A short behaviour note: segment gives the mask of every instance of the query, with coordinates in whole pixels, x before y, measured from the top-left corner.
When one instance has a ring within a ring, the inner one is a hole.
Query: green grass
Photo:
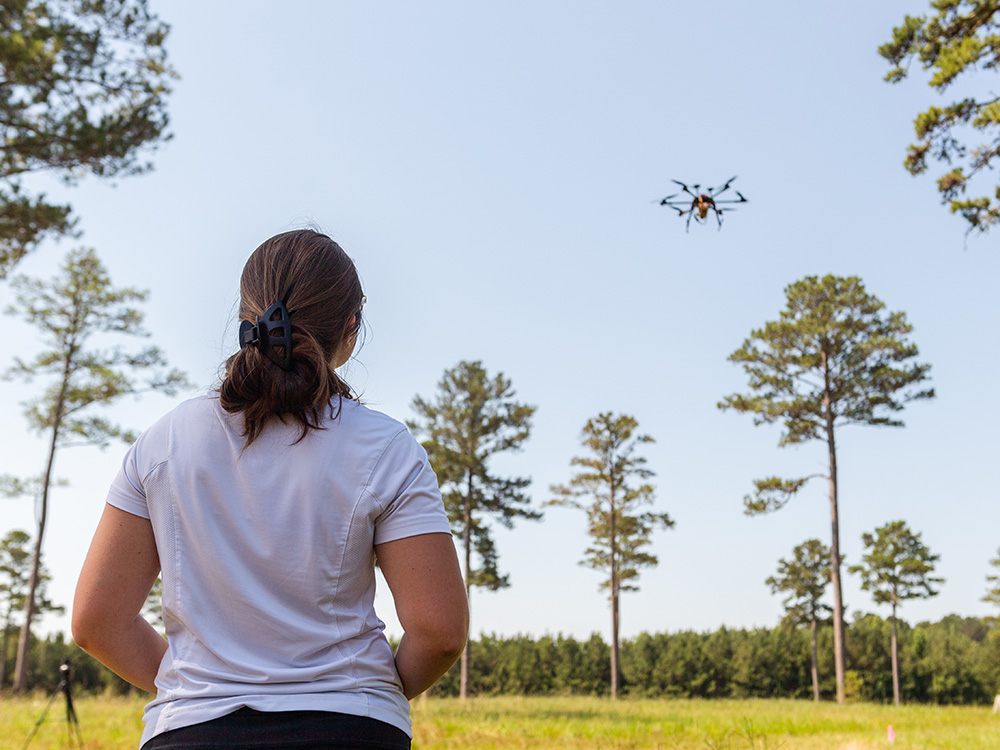
[[[645,748],[671,750],[847,750],[1000,750],[1000,719],[984,707],[890,706],[859,704],[844,705],[778,700],[719,701],[683,700],[624,700],[614,703],[606,699],[576,697],[530,698],[474,698],[463,703],[453,699],[421,699],[414,702],[414,750],[529,748],[533,750]],[[136,750],[139,741],[144,698],[83,697],[76,701],[85,746],[93,750]],[[0,750],[20,750],[48,701],[48,696],[17,697],[0,696]],[[40,749],[69,747],[62,698],[57,699],[30,747]],[[890,722],[898,735],[890,747],[886,734]]]
[[[530,748],[540,750],[552,748],[666,748],[712,750],[775,750],[865,750],[888,747],[887,726],[893,724],[897,737],[892,750],[1000,750],[1000,720],[986,708],[968,707],[845,705],[779,700],[724,701],[680,700],[624,700],[614,704],[607,700],[587,698],[482,698],[468,701],[466,705],[454,700],[417,701],[414,706],[415,748],[426,750],[441,748]]]

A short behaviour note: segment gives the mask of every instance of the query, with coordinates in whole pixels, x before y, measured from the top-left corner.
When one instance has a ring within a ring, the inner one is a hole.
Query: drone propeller
[[[698,198],[697,191],[700,187],[697,183],[690,187],[693,187],[695,192],[692,192],[688,185],[678,180],[672,179],[672,181],[681,186],[683,191],[694,198]]]
[[[721,186],[717,188],[715,188],[712,192],[713,195],[717,195],[722,193],[726,191],[734,180],[737,179],[737,176],[733,176]]]
[[[721,200],[717,200],[714,202],[723,204],[730,203],[745,203],[749,201],[738,191],[734,191],[738,198]]]

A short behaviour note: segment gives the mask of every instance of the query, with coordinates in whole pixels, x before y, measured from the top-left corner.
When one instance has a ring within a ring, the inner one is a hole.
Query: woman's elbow
[[[439,634],[438,641],[438,645],[443,655],[456,658],[461,655],[466,645],[468,638],[468,620],[467,618],[459,623],[454,623],[453,626],[444,630]]]
[[[91,603],[77,599],[74,603],[71,619],[71,632],[74,643],[85,651],[91,652],[114,627],[113,618],[109,617],[102,609]]]
[[[406,631],[420,641],[424,649],[434,652],[442,658],[457,658],[464,650],[468,637],[469,617],[467,607],[463,607],[447,616],[436,618],[432,621],[423,623],[419,626]]]
[[[451,621],[450,626],[444,636],[443,641],[450,653],[456,657],[461,654],[465,647],[468,640],[470,619],[467,601],[463,595],[459,609]]]
[[[89,652],[99,628],[95,626],[92,620],[82,608],[74,607],[71,622],[71,633],[74,643],[83,650]]]

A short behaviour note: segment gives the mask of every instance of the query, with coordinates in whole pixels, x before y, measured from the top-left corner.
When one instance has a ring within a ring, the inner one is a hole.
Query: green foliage
[[[783,627],[733,630],[724,627],[710,632],[643,633],[622,642],[622,689],[632,698],[738,699],[787,697],[806,698],[812,694],[808,667],[809,629]],[[596,632],[584,640],[563,635],[527,636],[482,635],[473,642],[470,693],[481,696],[608,696],[610,647]],[[902,690],[907,703],[991,705],[1000,676],[1000,632],[986,619],[949,615],[938,622],[910,625],[900,620],[900,659],[904,674]],[[891,623],[873,614],[858,614],[849,625],[850,642],[849,669],[857,675],[857,699],[885,704],[893,699],[888,639]],[[33,638],[29,686],[46,691],[56,687],[59,663],[66,657],[73,659],[76,688],[83,692],[127,694],[129,685],[56,633],[41,640]],[[457,665],[430,690],[433,697],[457,696],[460,683]],[[832,662],[832,643],[828,629],[819,642],[822,663]],[[830,676],[822,684],[823,694],[832,697],[834,687]]]
[[[0,641],[0,688],[4,683],[7,674],[8,654],[8,644],[12,633],[15,629],[15,619],[18,612],[24,608],[29,586],[32,553],[29,547],[32,538],[26,531],[16,529],[9,532],[0,542],[0,626],[3,630]],[[40,561],[35,595],[36,601],[36,611],[40,613],[63,613],[65,608],[52,602],[47,595],[47,587],[52,577]]]
[[[850,669],[857,675],[856,698],[884,702],[893,701],[891,658],[890,649],[891,622],[873,614],[856,613],[850,628]],[[905,623],[900,621],[900,642],[905,643],[909,634],[909,628]]]
[[[589,639],[582,641],[563,636],[544,636],[538,639],[523,635],[506,638],[495,635],[482,635],[474,644],[470,669],[470,693],[474,695],[608,695],[608,677],[610,654],[608,646],[596,632]],[[430,691],[433,696],[457,696],[459,692],[459,665],[455,665]]]
[[[986,594],[982,599],[982,601],[993,604],[1000,607],[1000,550],[998,550],[997,556],[990,560],[990,565],[997,569],[997,572],[987,575],[986,579],[990,586]]]
[[[865,549],[861,564],[849,567],[849,572],[861,574],[863,589],[871,592],[876,603],[897,605],[904,600],[916,598],[929,598],[938,594],[932,585],[945,580],[930,576],[940,556],[931,554],[929,548],[920,541],[921,534],[914,534],[902,520],[889,523],[876,529],[875,535],[864,533],[862,538]]]
[[[806,625],[823,620],[831,608],[821,602],[830,579],[829,549],[817,539],[809,539],[794,548],[792,560],[779,559],[778,575],[767,578],[765,582],[771,589],[772,593],[787,592],[787,596],[783,601],[786,611],[783,623],[788,626]]]
[[[500,453],[519,450],[530,434],[531,420],[536,408],[515,401],[512,383],[500,373],[490,378],[481,362],[462,361],[445,373],[438,385],[438,392],[432,401],[415,396],[412,406],[419,418],[408,422],[409,429],[428,436],[423,444],[439,480],[446,509],[454,534],[465,541],[467,562],[474,548],[480,565],[466,567],[466,585],[495,590],[509,585],[508,576],[499,573],[497,552],[486,518],[491,518],[510,529],[517,518],[539,520],[542,514],[529,508],[530,498],[525,492],[531,479],[493,476],[489,468],[490,457]]]
[[[43,393],[25,404],[25,415],[31,428],[50,437],[46,467],[37,481],[0,476],[0,484],[10,489],[26,489],[34,483],[39,509],[39,524],[19,649],[15,690],[25,690],[29,639],[35,604],[38,563],[41,555],[55,455],[60,448],[76,445],[106,446],[114,437],[131,441],[133,435],[103,416],[92,414],[92,407],[108,405],[122,397],[153,389],[171,395],[190,384],[180,370],[166,370],[164,357],[157,347],[148,347],[132,352],[120,347],[100,348],[90,343],[101,334],[148,336],[142,326],[143,314],[132,303],[144,300],[148,294],[131,288],[115,289],[94,250],[80,249],[69,253],[58,276],[46,281],[19,276],[12,281],[16,302],[6,312],[18,316],[41,332],[37,342],[43,349],[28,362],[17,356],[8,375],[32,382],[40,376],[52,378]]]
[[[26,194],[21,180],[26,173],[50,171],[71,183],[86,173],[104,177],[136,174],[152,168],[142,155],[154,149],[159,141],[168,139],[166,104],[170,80],[177,76],[167,63],[164,42],[169,28],[149,11],[146,0],[18,0],[0,5],[0,125],[5,145],[0,152],[0,279],[5,278],[14,265],[46,236],[72,234],[73,226],[69,206],[48,203],[44,194],[33,196]]]
[[[180,388],[190,387],[187,378],[177,370],[162,370],[165,360],[159,348],[153,346],[130,352],[119,347],[108,348],[86,347],[96,335],[108,333],[144,337],[149,335],[142,327],[143,313],[131,303],[144,301],[149,293],[131,288],[114,288],[94,250],[82,249],[70,252],[61,268],[61,275],[46,281],[17,276],[12,282],[17,302],[6,310],[8,314],[20,317],[40,331],[38,342],[45,348],[29,361],[17,357],[7,375],[32,382],[38,377],[53,376],[51,383],[42,394],[26,404],[25,415],[31,428],[39,432],[56,431],[57,447],[80,444],[106,446],[113,439],[131,440],[133,436],[123,428],[101,417],[87,414],[88,407],[108,405],[124,396],[155,389],[174,396]]]
[[[873,597],[877,603],[889,603],[892,607],[892,630],[891,634],[893,693],[895,703],[899,704],[901,699],[896,612],[899,604],[902,600],[935,596],[938,592],[932,588],[932,584],[944,581],[930,576],[939,557],[931,554],[928,548],[920,542],[920,535],[912,533],[903,521],[896,521],[877,528],[875,536],[865,533],[862,538],[867,551],[863,556],[861,565],[851,566],[850,571],[860,573],[862,577],[862,589],[873,592]]]
[[[28,689],[50,693],[57,688],[60,677],[59,666],[69,658],[72,666],[71,676],[74,695],[85,693],[112,694],[123,695],[132,691],[131,686],[77,646],[71,641],[67,641],[63,633],[57,632],[40,639],[31,635],[29,648],[30,656],[26,678]],[[4,644],[16,643],[18,633],[16,628],[10,627],[5,632]],[[11,680],[9,675],[5,682],[0,683],[0,688],[11,687]]]
[[[162,577],[158,576],[153,585],[145,601],[140,614],[145,619],[159,631],[163,634],[164,628],[164,623],[162,615]]]
[[[917,116],[914,125],[918,142],[909,146],[905,166],[912,175],[922,174],[928,169],[928,157],[948,165],[948,171],[937,180],[943,202],[949,203],[951,212],[960,214],[969,224],[969,231],[985,232],[1000,220],[1000,186],[979,197],[964,197],[974,177],[985,170],[993,170],[1000,152],[1000,99],[991,92],[987,99],[965,98],[942,107],[932,106]],[[1000,22],[996,19],[1000,4],[997,0],[931,0],[932,17],[914,17],[907,15],[902,25],[893,29],[893,40],[880,46],[878,52],[893,66],[886,76],[887,81],[896,83],[907,77],[911,61],[918,60],[924,70],[932,71],[928,84],[942,94],[965,70],[996,70],[1000,64]],[[952,167],[957,160],[962,165]]]
[[[547,504],[577,508],[586,512],[591,543],[581,564],[606,573],[608,577],[598,587],[615,593],[639,590],[635,582],[641,568],[658,564],[656,556],[647,551],[653,530],[658,527],[668,528],[675,525],[667,513],[639,512],[640,508],[654,502],[654,487],[646,481],[654,475],[646,466],[646,458],[634,454],[638,445],[655,442],[650,436],[634,434],[638,424],[634,417],[607,412],[587,421],[583,429],[581,442],[590,452],[588,456],[571,458],[571,465],[582,468],[570,480],[569,485],[553,485],[550,489],[556,497]]]
[[[809,480],[824,475],[810,475],[802,478],[788,479],[774,476],[759,480],[754,480],[755,494],[744,496],[744,513],[751,516],[769,513],[779,510],[787,504]]]
[[[934,398],[934,389],[916,390],[916,386],[928,378],[930,365],[910,362],[918,353],[917,347],[904,338],[913,330],[902,312],[884,312],[885,304],[867,292],[859,278],[828,275],[821,279],[812,275],[785,288],[787,306],[776,320],[755,331],[728,359],[742,365],[749,378],[749,394],[732,394],[719,403],[718,408],[753,414],[756,425],[780,422],[784,427],[779,448],[817,439],[830,439],[830,430],[841,425],[904,426],[895,415],[911,400]],[[811,478],[826,476],[817,474],[793,479],[774,477],[755,481],[756,493],[744,499],[746,513],[753,515],[781,509]]]
[[[809,628],[782,627],[732,630],[724,627],[710,632],[642,633],[621,643],[622,691],[632,698],[736,699],[791,697],[803,699],[812,696]],[[469,691],[473,695],[609,695],[610,646],[596,633],[583,641],[562,635],[541,637],[484,635],[473,641]],[[903,670],[902,695],[909,702],[989,705],[1000,681],[1000,630],[993,629],[987,620],[951,615],[936,623],[909,624],[899,620],[900,662]],[[885,703],[893,700],[889,637],[891,622],[874,614],[857,614],[848,627],[851,645],[847,668],[856,675],[855,699]],[[431,691],[434,696],[458,695],[458,669],[457,665]],[[819,659],[825,665],[833,661],[832,636],[828,628],[820,632]],[[822,694],[831,698],[834,692],[832,674],[820,681]]]
[[[27,592],[31,565],[30,534],[22,530],[15,529],[9,532],[0,542],[0,611],[4,628],[13,625],[17,611],[23,608]],[[55,604],[47,597],[47,586],[51,580],[51,576],[44,564],[40,562],[36,598],[36,611],[43,613],[52,613],[61,614],[65,612],[65,606]]]
[[[786,287],[787,306],[776,320],[757,330],[728,359],[742,365],[749,378],[750,395],[734,394],[723,399],[718,408],[754,414],[754,424],[782,422],[785,429],[778,446],[792,445],[824,437],[828,412],[837,424],[851,423],[880,426],[903,426],[902,421],[893,417],[908,401],[933,397],[933,390],[914,391],[910,388],[927,379],[930,365],[907,362],[917,355],[917,347],[904,339],[913,329],[902,312],[884,313],[885,304],[867,292],[860,278],[828,275],[821,279],[813,275]]]

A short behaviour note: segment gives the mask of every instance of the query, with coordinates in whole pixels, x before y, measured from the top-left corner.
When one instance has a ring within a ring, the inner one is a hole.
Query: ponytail
[[[320,429],[328,411],[333,419],[338,415],[343,398],[353,399],[349,386],[335,373],[335,356],[353,342],[360,328],[363,297],[354,263],[332,239],[315,232],[304,230],[279,235],[261,245],[246,263],[241,280],[240,329],[241,349],[227,360],[225,375],[219,389],[221,406],[229,413],[242,413],[247,447],[259,436],[267,422],[273,418],[298,421],[302,430],[298,440],[303,439],[310,429]],[[270,317],[274,309],[281,309],[282,317]],[[271,338],[280,327],[279,338]],[[335,410],[331,401],[339,399]],[[284,306],[274,302],[284,299]]]

